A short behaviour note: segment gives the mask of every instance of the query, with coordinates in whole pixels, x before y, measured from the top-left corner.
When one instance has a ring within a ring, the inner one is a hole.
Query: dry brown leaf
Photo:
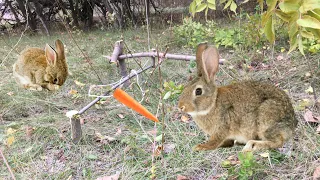
[[[159,156],[161,153],[163,149],[163,146],[162,145],[158,145],[153,154],[155,157]]]
[[[122,114],[117,114],[118,117],[122,119],[124,119],[124,115]]]
[[[118,180],[120,175],[119,173],[109,176],[106,176],[97,178],[97,180]]]
[[[319,180],[320,178],[320,166],[318,166],[314,171],[313,176],[313,180]]]
[[[7,138],[6,145],[9,147],[12,145],[15,140],[14,136],[11,136]]]
[[[181,121],[187,123],[189,123],[190,120],[188,116],[182,115],[181,117]]]
[[[177,175],[177,180],[188,180],[190,179],[185,176],[181,175]]]
[[[74,95],[78,93],[78,91],[73,89],[72,89],[68,92],[70,95]]]
[[[304,115],[304,117],[305,121],[310,122],[320,122],[316,120],[313,115],[311,111],[307,109]]]
[[[26,129],[26,135],[29,139],[32,135],[34,130],[34,128],[30,126],[27,126]]]
[[[74,82],[77,86],[81,86],[79,87],[85,86],[85,84],[80,82],[76,80],[74,80]]]

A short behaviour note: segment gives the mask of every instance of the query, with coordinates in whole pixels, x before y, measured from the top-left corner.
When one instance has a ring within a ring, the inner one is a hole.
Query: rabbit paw
[[[24,85],[24,88],[35,91],[42,91],[43,89],[40,85],[34,84],[26,84],[28,85]]]
[[[256,150],[256,147],[257,141],[251,140],[249,140],[246,144],[242,150],[242,152],[250,152]]]
[[[59,89],[61,87],[59,85],[53,84],[48,84],[47,86],[50,91],[55,91]]]
[[[191,149],[194,151],[199,151],[208,150],[208,148],[203,144],[199,144],[195,146]]]

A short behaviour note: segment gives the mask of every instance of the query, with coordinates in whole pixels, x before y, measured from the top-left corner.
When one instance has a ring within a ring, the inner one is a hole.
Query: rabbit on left
[[[47,44],[44,50],[40,48],[28,48],[22,51],[18,59],[13,66],[13,75],[17,83],[23,87],[27,89],[40,91],[45,88],[51,91],[58,90],[65,81],[68,75],[68,67],[65,56],[64,47],[63,43],[59,39],[55,41],[56,50]]]

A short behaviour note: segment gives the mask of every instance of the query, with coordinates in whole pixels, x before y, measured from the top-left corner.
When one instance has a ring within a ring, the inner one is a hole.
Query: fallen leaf
[[[304,91],[307,93],[313,93],[314,92],[312,87],[310,85],[309,88]]]
[[[121,128],[118,128],[116,134],[115,135],[117,136],[121,134],[122,132]]]
[[[175,148],[175,144],[164,144],[164,152],[167,154],[172,152]]]
[[[81,87],[85,86],[85,84],[80,82],[76,80],[74,80],[74,83],[79,86]]]
[[[8,128],[6,134],[6,135],[10,135],[16,133],[14,132],[18,131],[12,128]]]
[[[299,101],[298,102],[298,103],[295,107],[295,109],[301,111],[305,109],[307,107],[311,106],[312,104],[312,102],[308,99],[303,99]]]
[[[317,180],[320,179],[320,166],[318,166],[314,171],[313,176],[313,180]]]
[[[308,73],[305,73],[306,78],[307,77],[311,77],[311,73],[310,72],[306,72]]]
[[[163,149],[163,146],[162,145],[158,145],[153,153],[154,156],[156,157],[160,155]]]
[[[191,122],[190,121],[190,118],[188,116],[182,115],[181,117],[181,121],[187,123]]]
[[[89,154],[85,157],[90,160],[94,160],[98,159],[97,155],[91,154]]]
[[[320,134],[320,125],[319,125],[316,130],[317,133]]]
[[[124,119],[124,115],[122,114],[117,114],[118,117],[122,119]]]
[[[267,152],[263,152],[265,153],[261,153],[260,156],[266,158],[270,157],[269,156],[269,153]]]
[[[116,140],[116,138],[109,136],[105,136],[98,132],[95,133],[96,137],[96,141],[99,142],[103,143],[112,142]]]
[[[72,89],[68,92],[70,95],[74,95],[78,93],[78,91],[73,89]]]
[[[6,145],[9,147],[12,145],[15,140],[14,136],[11,136],[7,138]]]
[[[26,129],[26,135],[29,139],[32,135],[34,130],[34,128],[30,126],[27,126]]]
[[[277,57],[278,62],[279,61],[284,59],[285,58],[281,55],[280,55],[278,56]]]
[[[9,92],[8,91],[7,95],[11,96],[15,94],[13,92]]]
[[[181,175],[177,175],[177,179],[175,180],[188,180],[190,179],[185,176]]]
[[[118,180],[120,175],[120,173],[118,173],[110,176],[106,176],[97,178],[97,180]]]
[[[312,112],[308,109],[307,109],[304,115],[304,117],[305,121],[310,122],[320,122],[318,121],[314,118],[314,117]]]

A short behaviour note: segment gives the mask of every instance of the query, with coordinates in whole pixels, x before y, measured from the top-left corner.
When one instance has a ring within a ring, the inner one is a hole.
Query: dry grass
[[[237,155],[242,147],[236,147],[205,152],[192,152],[192,146],[205,140],[204,134],[192,123],[180,122],[180,116],[175,107],[177,99],[168,100],[164,102],[165,116],[158,110],[160,85],[157,71],[152,75],[147,73],[140,77],[141,82],[148,81],[142,86],[145,90],[149,90],[143,103],[151,112],[159,112],[159,117],[164,118],[166,126],[164,130],[165,138],[165,147],[169,147],[166,152],[152,161],[153,138],[152,131],[157,129],[157,136],[162,134],[162,126],[153,124],[109,98],[89,110],[81,116],[85,122],[83,126],[83,138],[79,144],[75,145],[71,142],[69,119],[64,115],[67,111],[75,109],[79,110],[94,98],[86,96],[89,86],[93,84],[100,84],[97,74],[105,84],[118,81],[120,76],[115,65],[110,65],[101,55],[111,55],[113,43],[121,37],[120,33],[92,32],[87,34],[83,33],[73,35],[81,50],[89,56],[96,73],[90,67],[73,41],[68,34],[64,33],[57,34],[51,37],[35,36],[22,38],[15,50],[8,54],[12,47],[18,40],[17,36],[1,37],[0,44],[6,44],[0,51],[0,112],[0,133],[1,147],[17,179],[94,179],[106,175],[121,173],[121,179],[149,179],[153,173],[157,179],[175,179],[179,173],[192,179],[211,179],[220,175],[222,179],[227,179],[229,169],[221,167],[221,163],[231,156]],[[297,53],[293,53],[289,56],[279,53],[274,54],[275,59],[270,59],[271,54],[260,55],[255,52],[238,52],[232,53],[225,51],[220,55],[228,61],[227,65],[221,66],[217,82],[223,85],[239,79],[252,78],[258,80],[270,80],[275,84],[288,91],[296,110],[299,124],[292,142],[287,143],[283,149],[275,151],[269,151],[270,159],[261,157],[258,151],[254,156],[258,165],[252,179],[311,179],[314,169],[320,165],[319,158],[320,146],[319,136],[316,132],[317,124],[311,124],[304,121],[303,116],[306,108],[310,109],[316,116],[320,114],[313,105],[313,95],[305,92],[313,80],[316,90],[319,94],[319,55],[310,56],[306,61]],[[58,92],[53,93],[48,91],[38,92],[24,90],[17,87],[12,76],[11,67],[20,51],[27,46],[34,46],[43,47],[45,43],[53,44],[55,38],[60,38],[66,45],[68,62],[72,75]],[[191,74],[187,71],[188,63],[169,60],[162,65],[162,77],[164,81],[172,80],[179,84],[187,82]],[[125,41],[133,52],[147,51],[147,43],[145,30],[138,31],[128,31],[123,33]],[[163,49],[169,37],[158,32],[153,32],[152,48],[156,45]],[[15,141],[10,147],[3,144],[8,138],[7,131],[10,127],[17,131],[13,134]],[[134,79],[131,87],[126,90],[137,98],[142,98]],[[171,48],[170,53],[193,54],[194,50],[190,49]],[[243,64],[244,60],[251,63],[254,58],[266,58],[263,63],[253,61],[252,65],[258,64],[259,66],[251,68]],[[8,170],[3,164],[0,168],[0,179],[6,179],[10,177]],[[98,139],[97,133],[115,138],[111,141]],[[310,71],[307,61],[313,71],[314,77],[306,77],[305,73]],[[308,99],[312,102],[306,106],[301,103],[303,99]],[[130,61],[129,69],[137,67],[135,61]],[[68,92],[72,89],[76,90],[79,94],[73,95]],[[83,87],[76,85],[75,80],[85,84]],[[283,60],[277,60],[278,55],[283,55]],[[153,164],[155,168],[154,174],[151,170]],[[124,118],[120,118],[117,114],[122,114]],[[32,134],[27,132],[32,128]],[[238,174],[229,174],[234,177]],[[238,163],[235,168],[239,167]]]

